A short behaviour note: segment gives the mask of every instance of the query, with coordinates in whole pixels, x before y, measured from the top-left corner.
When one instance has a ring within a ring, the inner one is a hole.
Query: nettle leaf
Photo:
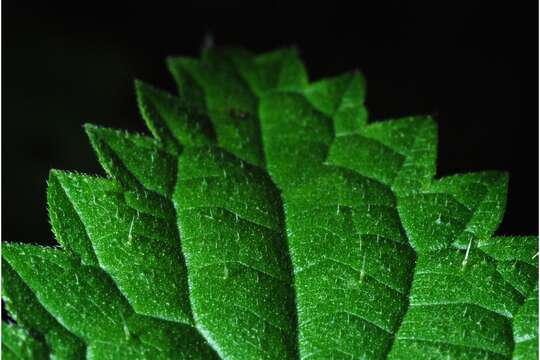
[[[79,358],[84,355],[84,343],[78,338],[64,328],[43,306],[37,299],[35,295],[30,288],[26,285],[15,271],[6,263],[6,262],[2,262],[2,296],[5,302],[6,308],[9,312],[12,318],[17,321],[18,326],[22,327],[41,343],[41,347],[45,346],[50,351],[51,357],[62,359]],[[3,341],[7,338],[3,337]]]
[[[5,359],[47,359],[47,347],[41,342],[35,338],[25,329],[16,325],[3,323],[2,326],[2,346],[3,344],[2,354]]]
[[[135,84],[139,108],[153,138],[87,124],[86,131],[108,178],[102,178],[54,170],[48,179],[48,209],[53,232],[61,247],[47,248],[34,245],[5,244],[3,251],[3,297],[14,324],[4,324],[3,353],[13,358],[102,359],[190,358],[257,359],[395,358],[399,359],[470,358],[520,359],[538,357],[538,239],[534,236],[494,236],[506,206],[508,174],[492,171],[436,178],[437,127],[430,116],[415,116],[368,123],[365,80],[359,71],[311,82],[295,48],[287,48],[260,55],[239,49],[206,49],[201,59],[169,58],[167,63],[178,85],[178,97],[137,80]]]
[[[515,317],[514,322],[514,340],[515,344],[514,355],[513,353],[515,359],[534,359],[538,358],[538,285],[533,288]]]

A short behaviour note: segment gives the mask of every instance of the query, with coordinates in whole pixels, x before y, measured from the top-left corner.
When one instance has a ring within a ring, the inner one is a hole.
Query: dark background
[[[507,213],[500,229],[500,234],[538,234],[538,11],[536,2],[472,2],[461,4],[455,2],[405,3],[396,1],[347,8],[339,4],[292,9],[285,3],[255,8],[248,3],[225,7],[206,2],[165,4],[146,2],[119,5],[112,1],[101,9],[89,9],[80,4],[52,8],[50,2],[34,6],[13,1],[3,1],[2,124],[2,236],[6,241],[53,243],[46,212],[46,179],[50,168],[55,168],[102,174],[81,126],[85,122],[144,132],[134,99],[133,79],[138,78],[174,92],[176,88],[163,63],[167,55],[198,55],[205,34],[212,34],[217,45],[241,45],[256,51],[270,50],[280,46],[298,45],[313,80],[358,68],[364,72],[368,83],[368,105],[372,119],[430,113],[435,114],[439,125],[439,175],[490,169],[508,170],[511,175]]]

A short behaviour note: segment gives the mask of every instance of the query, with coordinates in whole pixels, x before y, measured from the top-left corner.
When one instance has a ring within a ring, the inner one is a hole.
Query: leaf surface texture
[[[4,324],[3,353],[10,358],[103,359],[190,358],[257,359],[333,359],[534,358],[538,352],[538,242],[537,237],[494,235],[505,210],[508,174],[490,171],[436,178],[437,126],[429,115],[368,122],[365,80],[358,71],[311,82],[295,48],[287,48],[260,55],[239,49],[208,49],[200,59],[173,57],[166,62],[177,83],[180,96],[174,96],[138,80],[135,84],[139,110],[153,137],[89,125],[85,128],[107,178],[53,170],[48,180],[48,209],[53,232],[61,247],[47,248],[33,245],[3,244],[3,297],[14,324]]]

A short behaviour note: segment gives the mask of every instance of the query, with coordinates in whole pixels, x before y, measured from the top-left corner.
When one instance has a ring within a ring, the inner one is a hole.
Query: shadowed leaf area
[[[367,121],[365,78],[357,71],[311,82],[295,48],[289,48],[258,55],[239,49],[208,49],[200,59],[173,57],[166,62],[179,87],[175,96],[140,81],[135,82],[138,106],[152,136],[141,135],[89,125],[85,128],[107,178],[53,170],[48,181],[48,211],[57,247],[4,243],[2,296],[14,323],[3,324],[2,348],[5,359],[212,359],[536,359],[538,355],[538,237],[494,235],[505,211],[508,174],[491,171],[436,178],[437,126],[430,116],[416,116],[380,121]]]

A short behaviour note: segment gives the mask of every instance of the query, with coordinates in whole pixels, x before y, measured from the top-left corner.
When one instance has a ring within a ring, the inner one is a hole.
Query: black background
[[[3,1],[2,61],[2,237],[6,241],[53,243],[46,212],[46,179],[50,168],[55,168],[102,174],[81,126],[86,122],[144,132],[134,99],[133,78],[139,78],[170,91],[176,90],[163,62],[167,55],[198,56],[205,34],[212,34],[216,45],[241,45],[256,51],[270,50],[280,46],[298,45],[313,80],[358,68],[364,72],[368,85],[368,106],[372,119],[427,113],[435,114],[439,125],[439,176],[462,172],[495,169],[510,171],[510,190],[507,212],[499,234],[537,234],[538,226],[538,6],[535,2],[431,2],[410,4],[397,1],[348,7],[334,2],[318,9],[310,5],[293,9],[285,3],[254,7],[251,3],[217,6],[208,2],[163,4],[156,2],[121,4],[111,1],[102,9],[90,9],[80,2],[52,9],[50,1],[34,6],[18,1]]]

